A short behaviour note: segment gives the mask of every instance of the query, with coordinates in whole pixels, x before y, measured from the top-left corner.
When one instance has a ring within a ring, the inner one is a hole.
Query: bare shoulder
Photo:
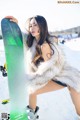
[[[57,44],[58,44],[58,37],[56,36],[50,36],[50,38],[49,38],[51,42],[53,42]]]
[[[57,45],[58,43],[58,37],[55,36],[54,39],[54,41]]]
[[[41,50],[44,51],[44,50],[49,51],[51,50],[50,45],[48,43],[44,43],[41,47]]]
[[[45,60],[47,60],[51,58],[51,49],[49,44],[48,43],[44,43],[41,47],[42,55],[43,56]]]

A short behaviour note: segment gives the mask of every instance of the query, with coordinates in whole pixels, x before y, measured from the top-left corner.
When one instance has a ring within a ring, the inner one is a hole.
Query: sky
[[[30,17],[33,16],[37,15],[41,15],[45,17],[47,21],[49,30],[51,31],[62,30],[67,29],[73,27],[80,26],[80,4],[60,4],[59,5],[58,0],[0,0],[0,20],[6,16],[10,15],[16,17],[18,20],[19,24],[22,30],[23,28],[24,30],[26,20]],[[80,1],[80,0],[78,0],[76,1]],[[64,1],[66,0],[62,0]]]

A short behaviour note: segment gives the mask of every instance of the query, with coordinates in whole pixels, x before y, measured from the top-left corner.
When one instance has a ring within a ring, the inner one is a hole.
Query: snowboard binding
[[[2,72],[2,76],[5,77],[7,76],[7,71],[6,64],[3,65],[5,66],[0,66],[0,71]]]
[[[35,111],[28,106],[27,105],[26,112],[27,112],[28,120],[36,120],[40,117],[37,115],[37,113],[39,109],[38,105],[35,110]]]
[[[4,99],[6,100],[2,100],[2,104],[6,104],[9,103],[10,99]]]

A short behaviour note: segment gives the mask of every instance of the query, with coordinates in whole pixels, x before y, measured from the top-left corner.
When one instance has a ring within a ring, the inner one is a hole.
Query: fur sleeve
[[[63,53],[61,49],[62,48],[59,48],[55,43],[53,47],[54,53],[51,58],[52,59],[50,59],[47,61],[43,62],[39,65],[37,70],[35,74],[41,75],[45,73],[43,72],[45,72],[49,69],[53,69],[55,72],[55,68],[61,70],[64,64],[65,58]]]
[[[47,82],[52,79],[58,74],[59,74],[60,70],[59,72],[59,68],[58,70],[55,66],[54,69],[49,69],[45,72],[43,72],[45,73],[41,75],[37,74],[36,77],[31,80],[31,82],[37,84],[41,84]]]
[[[64,56],[62,52],[61,53],[61,48],[60,50],[57,46],[53,46],[54,51],[54,55],[53,53],[52,58],[47,61],[44,62],[40,64],[36,72],[32,73],[32,76],[34,76],[31,81],[35,82],[36,83],[41,83],[46,82],[50,80],[61,72],[62,67],[63,69],[64,61]]]

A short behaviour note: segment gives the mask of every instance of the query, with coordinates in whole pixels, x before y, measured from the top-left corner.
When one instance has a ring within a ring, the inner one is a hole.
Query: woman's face
[[[29,30],[33,37],[36,37],[34,38],[39,39],[40,35],[40,30],[36,20],[35,19],[34,17],[33,19],[31,19],[29,27]]]

